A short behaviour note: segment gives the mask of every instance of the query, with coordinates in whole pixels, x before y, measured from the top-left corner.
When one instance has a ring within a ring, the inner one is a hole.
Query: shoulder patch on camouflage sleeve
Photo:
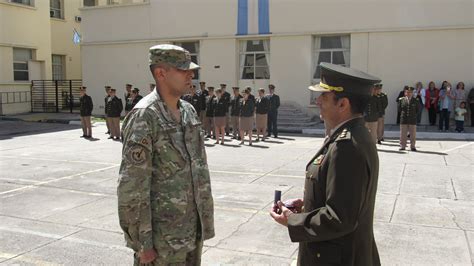
[[[126,151],[126,155],[127,161],[131,164],[135,166],[140,166],[146,163],[149,158],[148,157],[148,153],[147,149],[143,146],[139,144],[132,144],[132,145],[128,147]],[[147,142],[149,142],[145,139],[141,141]]]

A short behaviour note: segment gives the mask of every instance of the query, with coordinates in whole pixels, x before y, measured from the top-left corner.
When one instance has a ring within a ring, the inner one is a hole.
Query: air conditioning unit
[[[80,16],[75,16],[75,21],[79,23],[83,20],[82,19]]]

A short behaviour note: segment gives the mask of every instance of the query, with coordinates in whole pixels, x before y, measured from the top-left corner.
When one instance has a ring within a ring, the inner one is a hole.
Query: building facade
[[[230,86],[251,86],[255,90],[273,83],[283,103],[290,103],[310,112],[317,113],[317,108],[311,103],[315,96],[307,88],[310,84],[319,82],[318,62],[330,62],[360,69],[381,78],[390,103],[387,110],[386,123],[394,123],[396,118],[396,97],[404,85],[413,85],[420,80],[425,86],[432,80],[439,86],[444,79],[455,85],[459,80],[465,82],[468,89],[474,86],[474,9],[472,0],[441,1],[407,0],[396,1],[386,0],[375,1],[311,0],[196,0],[192,1],[170,0],[110,0],[104,1],[91,1],[81,9],[83,38],[82,49],[83,79],[94,99],[101,103],[104,93],[103,85],[110,85],[122,92],[126,83],[131,83],[145,91],[153,81],[148,68],[147,54],[149,47],[162,43],[172,43],[181,45],[192,52],[193,58],[203,68],[196,74],[196,81],[206,81],[208,85],[216,86],[221,83],[226,83]],[[102,115],[103,105],[93,111]]]
[[[82,0],[0,0],[0,94],[1,98],[0,107],[0,115],[22,113],[31,111],[31,95],[30,90],[31,80],[53,80],[82,79],[82,72],[80,50],[80,46],[73,42],[73,31],[80,32],[80,13],[79,9],[82,5]]]

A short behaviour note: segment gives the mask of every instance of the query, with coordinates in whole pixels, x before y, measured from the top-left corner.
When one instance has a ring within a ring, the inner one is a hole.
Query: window
[[[97,4],[96,0],[84,0],[83,2],[83,6],[96,6]]]
[[[13,60],[14,80],[17,81],[28,81],[29,79],[28,65],[28,61],[32,60],[32,50],[28,49],[13,48]]]
[[[315,69],[313,76],[313,79],[320,79],[320,69],[319,64],[322,62],[326,62],[349,67],[350,65],[350,35],[345,35],[343,36],[319,36],[315,37],[314,42],[314,58],[313,62],[316,62]]]
[[[320,78],[320,69],[319,64],[322,62],[326,62],[343,66],[350,67],[350,35],[343,35],[341,36],[316,36],[314,39],[314,43],[313,60],[314,64],[313,79],[313,83],[318,83]],[[315,92],[311,92],[310,104],[314,104],[314,99],[318,94]]]
[[[176,42],[173,44],[183,48],[190,52],[192,62],[193,62],[199,65],[199,43],[198,41],[195,41],[191,42]],[[199,80],[199,70],[195,70],[194,73],[194,80]]]
[[[270,56],[269,40],[245,40],[240,43],[240,79],[270,79],[269,64],[269,54]]]
[[[10,0],[11,3],[15,3],[24,5],[33,6],[34,6],[34,0]]]
[[[53,80],[64,80],[65,78],[65,67],[64,69],[65,56],[59,55],[52,55],[52,72]]]
[[[50,0],[50,17],[53,18],[64,19],[63,12],[62,0]]]

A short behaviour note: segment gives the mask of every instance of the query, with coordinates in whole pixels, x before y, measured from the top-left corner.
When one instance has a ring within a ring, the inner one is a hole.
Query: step
[[[313,121],[311,118],[307,117],[296,117],[292,118],[278,118],[278,123],[290,123],[294,122],[294,123],[298,122],[301,123],[307,123],[316,122],[318,121]]]
[[[278,123],[278,127],[302,127],[309,128],[314,127],[322,123],[318,122],[302,123],[295,122],[295,123],[288,122],[286,123]]]

